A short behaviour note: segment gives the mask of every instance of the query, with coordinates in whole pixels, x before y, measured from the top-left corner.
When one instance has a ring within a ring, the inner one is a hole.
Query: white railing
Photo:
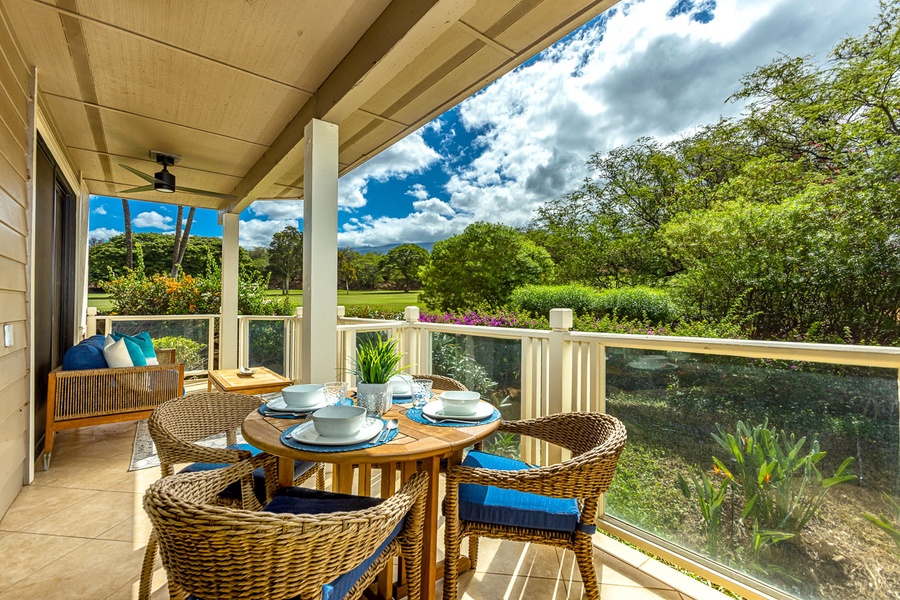
[[[433,371],[432,351],[434,334],[520,341],[519,383],[521,406],[520,418],[527,419],[570,411],[607,411],[607,364],[609,359],[633,351],[649,351],[657,353],[685,353],[892,369],[900,391],[900,348],[653,336],[578,332],[572,330],[572,312],[564,308],[551,311],[549,331],[419,322],[419,308],[408,307],[402,321],[347,318],[339,311],[337,331],[336,379],[354,380],[345,374],[352,364],[359,335],[366,333],[396,336],[409,364],[409,372],[427,374]],[[747,597],[787,597],[783,593],[742,576],[729,569],[659,538],[637,527],[612,518],[601,511],[601,526],[634,543],[715,580],[737,588]],[[299,375],[302,312],[292,316],[272,317],[240,316],[239,338],[241,365],[250,362],[251,324],[255,321],[283,321],[284,375],[296,380]],[[215,348],[217,315],[94,317],[103,323],[106,333],[122,322],[205,321],[208,325],[208,348]],[[519,450],[524,461],[547,465],[567,458],[565,451],[523,439]],[[214,368],[214,355],[209,352],[208,369]]]

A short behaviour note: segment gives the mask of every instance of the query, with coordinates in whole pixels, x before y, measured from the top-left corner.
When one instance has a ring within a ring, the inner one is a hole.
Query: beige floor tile
[[[31,485],[23,488],[0,522],[0,530],[9,531],[21,531],[35,522],[53,515],[98,493],[92,490],[70,489],[51,487],[42,487]]]
[[[150,485],[161,477],[160,467],[155,467],[128,472],[125,479],[121,482],[110,488],[109,491],[114,491],[129,492],[143,494]]]
[[[152,528],[149,518],[144,511],[140,511],[132,517],[97,536],[97,539],[105,539],[132,542],[138,546],[142,546],[146,545],[148,539]]]
[[[88,542],[88,540],[78,538],[22,533],[6,533],[0,540],[0,591],[5,590],[34,573],[36,569],[49,565],[58,559],[71,553]]]
[[[591,537],[594,546],[619,559],[633,566],[639,567],[649,560],[653,560],[649,556],[613,538],[601,533],[597,533]]]
[[[34,485],[99,490],[109,490],[135,477],[134,473],[127,471],[128,463],[122,460],[102,459],[80,457],[81,461],[90,461],[90,466],[73,466],[69,468],[52,468],[48,471],[38,471],[35,475]]]
[[[601,585],[601,600],[683,600],[683,598],[677,591],[670,589],[652,589],[629,586],[622,586],[610,584]],[[570,588],[569,595],[570,600],[581,600],[587,597],[583,593],[582,582],[577,582]]]
[[[94,538],[130,519],[142,509],[140,495],[121,492],[113,492],[103,491],[71,506],[64,511],[33,523],[24,529],[28,532]]]
[[[688,597],[698,600],[727,600],[728,596],[691,577],[672,568],[664,564],[654,560],[646,563],[642,565],[641,570],[657,578],[665,581],[675,589],[681,592]]]
[[[0,599],[43,598],[57,598],[64,597],[69,600],[106,598],[139,576],[144,551],[133,550],[130,543],[106,540],[92,540],[87,542],[76,551],[68,554],[39,570],[0,593]]]
[[[560,573],[560,562],[555,548],[548,546],[487,538],[479,538],[479,548],[476,572],[483,573],[551,578],[557,578]],[[463,554],[468,554],[468,540],[463,540]]]
[[[671,587],[654,577],[628,564],[600,551],[595,551],[593,562],[599,583],[621,586],[640,587],[659,589],[671,589]],[[562,572],[567,581],[576,582],[581,582],[580,571],[574,558],[574,553],[564,550],[562,558]]]
[[[570,597],[567,592],[566,588],[561,581],[534,577],[528,578],[486,573],[468,572],[459,577],[458,594],[459,600],[488,600],[492,599],[515,600],[565,600]],[[441,598],[442,590],[442,582],[438,582],[436,598]]]

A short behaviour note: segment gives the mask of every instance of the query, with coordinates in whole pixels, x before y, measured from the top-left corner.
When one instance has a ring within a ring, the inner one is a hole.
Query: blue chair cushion
[[[382,499],[333,493],[304,488],[293,487],[280,490],[269,504],[264,507],[266,512],[300,514],[320,514],[361,510],[381,504]],[[387,546],[401,531],[403,524],[402,519],[376,551],[356,567],[323,586],[322,600],[342,600],[351,588],[362,576]]]
[[[144,331],[135,336],[114,332],[110,336],[117,341],[120,339],[124,338],[136,344],[141,351],[145,364],[154,364],[147,361],[147,359],[152,359],[156,360],[156,355],[152,340],[148,332]],[[143,365],[138,365],[135,361],[135,366],[145,366]]]
[[[261,467],[253,471],[254,483],[254,491],[258,499],[262,502],[266,501],[265,482],[265,470]],[[226,467],[229,463],[193,463],[182,469],[179,473],[206,471]],[[231,483],[220,495],[224,499],[241,500],[241,490],[240,481]],[[303,461],[294,461],[294,478],[298,477],[313,467],[315,463]],[[259,455],[262,451],[248,444],[237,444],[226,447],[229,449],[246,450],[251,452],[253,456]]]
[[[63,370],[106,369],[108,366],[103,354],[103,343],[105,339],[103,335],[96,335],[82,341],[65,352],[63,359]]]
[[[576,500],[547,497],[535,494],[489,486],[473,484],[461,484],[459,491],[459,515],[461,520],[499,525],[566,532],[574,532],[578,525],[580,516]],[[523,470],[533,468],[525,462],[477,451],[470,451],[462,464],[466,466],[500,470]]]

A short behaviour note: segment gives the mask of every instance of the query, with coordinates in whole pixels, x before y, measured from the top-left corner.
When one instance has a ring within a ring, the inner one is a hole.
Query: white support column
[[[305,145],[303,252],[303,304],[301,378],[304,383],[322,383],[336,379],[335,360],[337,349],[337,222],[338,178],[338,126],[313,118],[304,129]]]
[[[222,281],[221,308],[219,328],[219,358],[218,369],[232,369],[237,368],[238,352],[238,258],[239,214],[223,213],[222,218],[223,233],[222,254]]]
[[[573,314],[571,309],[550,309],[550,322],[551,330],[549,342],[549,395],[548,414],[555,414],[571,412],[572,408],[572,353],[571,344],[566,338],[573,324]],[[549,446],[545,456],[547,461],[544,466],[557,463],[568,458],[569,453],[556,446]]]

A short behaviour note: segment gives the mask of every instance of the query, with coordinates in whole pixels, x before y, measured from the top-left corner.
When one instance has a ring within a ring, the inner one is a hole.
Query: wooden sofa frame
[[[74,370],[63,370],[59,367],[50,372],[48,381],[46,429],[44,448],[44,470],[49,469],[55,431],[60,430],[147,418],[158,405],[172,398],[183,395],[184,386],[184,365],[175,361],[175,349],[161,349],[156,352],[159,365],[138,367]]]

